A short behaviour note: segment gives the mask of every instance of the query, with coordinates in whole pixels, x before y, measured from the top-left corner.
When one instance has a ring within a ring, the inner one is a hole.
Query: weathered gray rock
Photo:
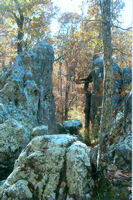
[[[86,95],[85,110],[85,126],[89,131],[89,125],[90,121],[91,121],[93,133],[91,137],[94,138],[98,136],[97,133],[99,130],[100,121],[101,117],[102,100],[103,92],[103,58],[101,57],[97,57],[99,58],[94,59],[92,65],[92,70],[87,78],[81,80],[85,80],[85,84],[84,87],[86,91]],[[113,93],[112,100],[112,107],[114,115],[118,113],[122,107],[123,95],[126,90],[130,90],[131,86],[130,84],[132,79],[132,71],[130,67],[127,67],[122,70],[118,65],[118,64],[114,62],[112,63],[113,73],[113,80],[112,95]],[[89,83],[93,82],[93,90],[92,95],[89,91],[88,93]]]
[[[43,126],[38,126],[34,128],[33,129],[31,134],[31,138],[38,136],[45,135],[49,134],[48,133],[48,126],[47,126],[41,125]]]
[[[123,101],[123,106],[124,120],[123,119],[124,125],[123,123],[124,128],[124,132],[125,134],[133,132],[132,131],[132,91],[129,91],[126,95]]]
[[[124,140],[130,132],[131,134],[132,132],[132,91],[129,91],[125,96],[122,102],[122,104],[121,108],[117,113],[115,117],[114,115],[113,122],[114,120],[111,132],[111,136],[115,137],[119,135],[121,135]]]
[[[28,200],[32,199],[32,194],[29,188],[28,187],[28,182],[24,180],[18,180],[18,181],[11,186],[10,186],[9,190],[6,191],[6,194],[9,200],[11,199],[18,200],[16,199],[23,200]],[[17,195],[17,199],[16,197]]]
[[[27,53],[23,53],[17,57],[14,65],[0,72],[0,181],[3,175],[3,169],[9,173],[8,167],[11,168],[11,167],[21,151],[29,142],[31,136],[32,128],[43,125],[48,126],[49,134],[53,134],[56,130],[55,107],[53,94],[52,91],[52,66],[54,58],[53,48],[47,43],[42,41],[31,50]]]
[[[106,159],[106,169],[104,166],[103,170],[101,170],[100,166],[98,171],[97,172],[97,167],[98,145],[91,149],[90,154],[92,169],[92,176],[98,183],[97,191],[95,194],[95,198],[93,199],[116,199],[121,200],[130,199],[129,196],[131,196],[131,189],[130,191],[131,185],[131,165],[132,145],[131,134],[128,134],[126,138],[124,140],[123,136],[119,136],[115,138],[113,144],[108,146],[107,150],[102,155]],[[105,166],[104,161],[102,164]]]
[[[7,179],[0,189],[0,200],[14,200],[23,199],[27,200],[32,199],[37,199],[41,200],[46,199],[54,200],[56,199],[60,200],[71,199],[77,200],[78,199],[82,199],[87,200],[89,195],[91,197],[94,184],[93,180],[91,177],[90,151],[90,149],[84,144],[78,141],[76,137],[71,136],[67,135],[49,135],[45,136],[40,136],[36,137],[30,142],[26,148],[20,155],[18,159],[15,164],[14,170]]]
[[[4,184],[6,180],[2,180],[4,181],[0,181],[0,187]]]
[[[27,87],[25,93],[27,94],[29,91],[31,95],[27,95],[29,96],[29,100],[31,100],[32,96],[32,94],[34,94],[36,98],[33,99],[37,100],[34,102],[37,103],[37,108],[35,114],[33,112],[33,115],[37,116],[37,124],[42,125],[47,125],[49,129],[49,133],[54,133],[56,129],[55,109],[55,105],[54,100],[52,89],[52,72],[53,68],[52,65],[54,61],[54,54],[52,46],[47,43],[43,41],[42,41],[26,54],[22,54],[17,60],[18,64],[19,65],[23,66],[24,70],[24,77],[25,83]],[[34,107],[33,101],[28,103]],[[29,87],[33,85],[35,89],[31,91],[32,87]]]
[[[80,120],[74,119],[75,120],[64,121],[63,124],[64,128],[68,130],[70,133],[71,134],[78,134],[79,131],[82,127],[82,122]]]
[[[132,136],[130,132],[126,137],[126,138],[121,137],[123,136],[117,136],[119,137],[115,138],[115,142],[109,147],[108,152],[111,162],[112,160],[113,166],[114,164],[117,168],[118,169],[125,170],[129,170],[129,171],[131,170],[132,158]]]
[[[67,129],[61,124],[57,122],[57,127],[59,135],[60,134],[69,134],[69,130]]]
[[[11,120],[6,120],[4,123],[0,124],[0,180],[1,180],[5,179],[10,172],[11,172],[14,164],[15,159],[17,159],[22,150],[29,141],[28,134],[27,136],[26,131],[24,128],[21,123],[13,119],[9,119]]]
[[[123,70],[123,74],[122,72],[123,78],[123,85],[125,86],[129,85],[132,81],[132,69],[130,67],[126,66]]]

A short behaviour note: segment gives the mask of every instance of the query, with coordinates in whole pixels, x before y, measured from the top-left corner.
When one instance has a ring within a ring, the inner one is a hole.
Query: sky
[[[76,12],[80,14],[81,14],[81,9],[80,11],[79,5],[83,4],[82,3],[82,0],[53,0],[55,3],[60,9],[62,13],[65,12]],[[132,0],[123,0],[125,4],[125,6],[123,10],[122,12],[121,10],[122,20],[120,21],[124,22],[122,24],[123,29],[124,28],[130,27],[133,23],[133,19],[132,21],[133,15],[132,17],[133,9],[133,5]],[[57,21],[56,23],[55,19],[52,24],[52,32],[54,33],[58,31],[59,25]]]
[[[123,10],[122,12],[121,10],[123,25],[123,27],[127,28],[128,27],[132,26],[133,24],[133,1],[131,0],[124,0],[125,4],[125,6]]]

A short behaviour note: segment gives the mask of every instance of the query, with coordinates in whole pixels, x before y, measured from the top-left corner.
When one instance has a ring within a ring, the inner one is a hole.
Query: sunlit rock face
[[[48,127],[48,133],[51,134],[56,131],[55,107],[53,94],[52,91],[52,66],[54,58],[53,48],[47,43],[42,41],[31,50],[18,56],[14,65],[6,69],[0,73],[0,180],[6,177],[6,171],[8,174],[12,167],[15,160],[18,156],[23,148],[29,143],[31,136],[32,128],[43,125]]]
[[[52,135],[40,136],[36,137],[27,145],[26,149],[22,152],[17,160],[16,160],[14,169],[3,185],[0,189],[0,200],[11,200],[26,199],[24,200],[37,199],[41,200],[45,199],[56,200],[56,199],[61,200],[72,199],[70,200],[82,199],[86,200],[91,198],[94,185],[94,181],[91,177],[90,150],[85,144],[77,140],[77,137],[61,134],[63,135]]]

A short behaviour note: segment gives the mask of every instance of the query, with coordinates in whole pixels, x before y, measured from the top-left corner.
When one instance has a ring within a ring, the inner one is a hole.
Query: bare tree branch
[[[113,27],[124,30],[129,30],[133,28],[131,27],[125,28],[118,26],[114,25],[110,25]],[[103,23],[107,23],[105,21],[101,20],[86,20],[86,19],[83,21],[92,22],[96,22]]]
[[[20,14],[20,17],[23,13],[23,12],[21,8],[20,7],[18,0],[14,0],[15,3]]]
[[[124,30],[129,30],[133,28],[131,27],[125,28],[119,27],[121,26],[112,25],[112,27],[118,28]]]
[[[64,57],[66,56],[64,55],[59,56],[57,59],[54,59],[54,63],[55,62],[59,60]]]

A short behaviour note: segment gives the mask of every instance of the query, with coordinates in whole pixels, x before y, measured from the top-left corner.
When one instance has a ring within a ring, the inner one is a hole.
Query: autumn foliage
[[[93,88],[93,83],[90,84],[88,90],[84,90],[83,84],[79,84],[79,80],[87,77],[91,71],[94,57],[103,56],[102,26],[102,19],[99,4],[94,1],[83,1],[80,7],[82,11],[81,14],[68,12],[62,14],[52,1],[50,0],[39,1],[35,0],[26,1],[22,0],[3,0],[0,4],[0,15],[1,19],[0,30],[0,67],[3,68],[11,64],[17,54],[17,46],[18,42],[17,38],[17,34],[19,30],[17,24],[17,18],[20,18],[20,13],[24,16],[24,21],[22,30],[23,36],[22,40],[23,50],[26,52],[30,48],[34,46],[34,44],[41,40],[45,40],[53,45],[55,53],[55,58],[53,74],[54,93],[57,113],[57,120],[61,123],[65,120],[76,118],[85,123],[84,117],[85,97],[86,92],[92,92]],[[127,66],[131,67],[131,53],[132,33],[130,29],[124,30],[120,28],[119,15],[122,4],[120,0],[116,1],[114,0],[112,10],[112,20],[111,24],[112,32],[112,47],[113,61],[117,62],[120,68]],[[50,25],[53,17],[56,17],[59,23],[59,29],[54,36],[51,32]],[[131,86],[126,86],[121,93],[124,99],[125,94],[131,89]],[[101,79],[100,91],[97,91],[97,96],[102,95],[103,89],[102,81]],[[116,73],[118,81],[121,77]],[[85,15],[84,7],[88,8]],[[96,112],[100,112],[100,108],[99,110]]]

